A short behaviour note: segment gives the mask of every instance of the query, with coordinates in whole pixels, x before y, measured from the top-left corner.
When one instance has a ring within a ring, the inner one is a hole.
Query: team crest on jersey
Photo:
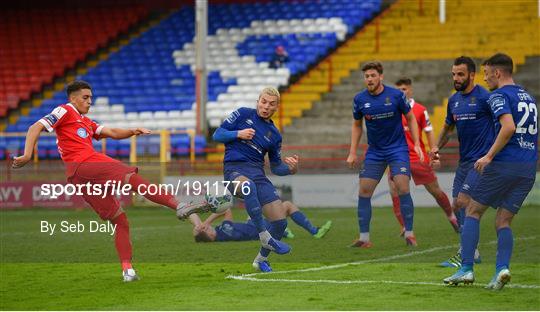
[[[385,104],[383,105],[387,106],[392,105],[392,104],[389,97],[386,97],[385,100]]]
[[[473,96],[472,95],[471,100],[469,104],[469,106],[476,106],[476,97]]]
[[[88,137],[88,133],[87,133],[86,129],[82,128],[79,128],[77,131],[77,135],[82,138],[84,138]]]

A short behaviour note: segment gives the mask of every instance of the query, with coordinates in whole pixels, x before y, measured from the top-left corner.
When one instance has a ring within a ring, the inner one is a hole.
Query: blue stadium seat
[[[110,104],[124,104],[124,112],[146,112],[180,110],[191,110],[195,97],[195,77],[189,65],[176,66],[173,56],[174,52],[193,40],[195,29],[195,16],[193,6],[184,6],[182,9],[172,14],[127,44],[78,78],[89,81],[94,86],[94,97],[108,97]],[[218,4],[209,4],[209,35],[215,35],[219,28],[248,28],[253,21],[334,17],[341,18],[346,25],[349,33],[361,26],[381,9],[381,0],[302,0],[298,1],[270,1]],[[267,62],[271,60],[275,45],[282,45],[289,51],[290,62],[285,65],[293,75],[302,72],[337,45],[337,38],[335,33],[294,33],[253,36],[249,36],[236,47],[240,56],[254,56],[257,62]],[[28,116],[21,117],[17,124],[6,127],[8,132],[24,131],[34,122],[51,111],[54,107],[67,102],[66,93],[63,91],[55,93],[51,99],[44,100],[40,107],[33,108]],[[210,101],[217,101],[219,95],[226,92],[229,86],[237,85],[236,79],[226,79],[217,71],[210,71],[208,79],[208,92]],[[129,156],[129,142],[115,145],[115,150],[107,148],[107,154],[123,157]],[[155,153],[155,146],[142,139],[137,150]],[[206,142],[199,138],[197,152],[202,152]],[[185,148],[177,145],[175,151],[185,153]]]

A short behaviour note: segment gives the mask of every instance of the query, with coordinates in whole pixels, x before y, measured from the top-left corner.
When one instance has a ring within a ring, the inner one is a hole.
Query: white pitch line
[[[314,280],[292,279],[263,279],[251,277],[241,276],[233,276],[231,275],[226,278],[237,280],[249,281],[258,282],[273,282],[304,283],[311,283],[342,284],[387,284],[410,285],[417,285],[440,286],[449,286],[442,283],[431,282],[415,281],[403,281],[381,280]],[[509,284],[504,287],[511,288],[534,289],[540,289],[540,286],[536,285]],[[487,284],[474,284],[471,286],[478,287],[483,287]]]
[[[339,264],[302,269],[298,269],[282,271],[275,271],[266,273],[260,272],[246,274],[240,275],[246,277],[260,275],[277,274],[296,273],[318,271],[334,269],[340,268],[348,266],[364,264],[368,263],[389,261],[404,258],[410,257],[423,254],[430,253],[441,250],[450,249],[460,247],[456,243],[455,245],[441,246],[428,249],[420,251],[415,251],[407,253],[390,256],[379,258],[371,259]]]
[[[324,266],[315,267],[303,269],[298,269],[282,271],[264,272],[259,272],[239,275],[229,275],[225,278],[230,279],[237,279],[237,277],[249,277],[261,275],[265,275],[266,276],[271,275],[291,273],[300,273],[307,272],[320,271],[340,268],[348,266],[389,261],[404,258],[430,253],[441,250],[450,249],[460,247],[456,244],[454,245],[440,246],[420,251],[415,251],[407,253],[384,257],[340,264]],[[519,241],[536,239],[538,236],[529,236],[527,237],[519,237],[514,239],[514,241]],[[484,244],[485,245],[490,245],[495,244],[498,242],[494,240]]]

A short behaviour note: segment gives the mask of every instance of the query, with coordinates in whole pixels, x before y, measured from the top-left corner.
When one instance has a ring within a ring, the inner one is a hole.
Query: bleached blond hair
[[[276,88],[272,87],[266,87],[260,92],[259,97],[259,101],[261,97],[264,94],[272,96],[276,96],[279,104],[280,100],[280,93]]]

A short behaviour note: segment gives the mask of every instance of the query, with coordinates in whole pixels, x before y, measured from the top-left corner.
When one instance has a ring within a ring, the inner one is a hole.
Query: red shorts
[[[128,166],[121,162],[108,157],[107,162],[99,161],[101,162],[84,162],[79,164],[73,176],[69,177],[68,181],[73,184],[87,184],[89,181],[91,185],[102,184],[101,191],[106,190],[104,185],[108,180],[110,185],[115,180],[118,188],[118,183],[126,184],[125,177],[131,173],[137,173],[138,169],[137,167]],[[85,193],[86,188],[83,188],[83,198],[103,220],[111,220],[117,213],[120,207],[120,203],[116,196],[110,193],[112,186],[108,185],[109,194],[93,195]]]
[[[415,185],[424,185],[429,184],[437,180],[435,173],[429,164],[425,162],[411,162],[410,165],[411,172]]]

